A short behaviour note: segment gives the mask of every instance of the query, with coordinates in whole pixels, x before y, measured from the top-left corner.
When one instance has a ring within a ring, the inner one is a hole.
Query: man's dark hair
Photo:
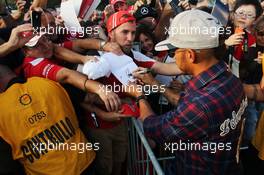
[[[245,5],[253,5],[255,7],[256,11],[256,19],[260,16],[262,15],[263,11],[263,10],[259,1],[257,0],[238,0],[235,5],[234,10],[235,12],[240,6]]]

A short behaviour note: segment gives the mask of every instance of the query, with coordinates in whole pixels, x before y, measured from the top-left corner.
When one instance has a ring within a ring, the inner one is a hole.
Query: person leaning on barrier
[[[11,146],[13,159],[18,160],[24,167],[26,174],[67,175],[80,175],[92,163],[95,157],[92,144],[88,143],[84,135],[80,129],[78,123],[72,104],[66,91],[57,83],[43,78],[35,77],[25,79],[19,78],[6,66],[0,65],[0,110],[2,111],[0,115],[0,137]],[[86,144],[84,151],[79,149],[79,144]],[[1,152],[1,160],[3,155]]]
[[[128,139],[126,122],[122,118],[134,115],[138,115],[136,106],[132,100],[123,93],[118,91],[115,91],[123,102],[120,110],[113,112],[105,111],[105,109],[96,103],[83,105],[86,111],[88,137],[94,142],[99,142],[101,146],[101,149],[97,151],[97,156],[95,160],[95,171],[97,175],[109,175],[113,174],[117,175],[122,174],[122,169],[127,157],[128,145]],[[116,42],[120,47],[125,55],[130,56],[135,64],[147,67],[151,67],[155,65],[155,61],[138,52],[132,51],[133,42],[135,37],[136,25],[136,20],[128,11],[119,11],[110,16],[107,22],[107,27],[109,39],[110,42]],[[121,82],[117,79],[113,73],[106,75],[96,80],[108,87],[110,87],[114,90],[115,85],[122,87]],[[129,113],[125,113],[125,106],[127,106],[127,109],[132,108]],[[105,68],[101,65],[100,70]],[[125,104],[123,100],[129,101]],[[94,114],[97,119],[92,118]]]
[[[238,142],[241,131],[244,110],[247,105],[247,100],[245,97],[242,84],[236,77],[229,72],[226,65],[223,61],[219,61],[214,54],[214,49],[219,46],[218,35],[202,32],[198,33],[196,29],[196,32],[188,33],[171,33],[168,39],[156,45],[156,50],[165,50],[177,48],[174,56],[177,66],[185,73],[194,76],[185,86],[185,91],[179,95],[178,105],[172,110],[167,113],[157,116],[153,113],[151,108],[145,98],[143,92],[133,90],[135,83],[128,87],[128,93],[136,98],[140,108],[140,118],[143,122],[144,134],[158,143],[163,144],[164,148],[169,145],[169,151],[175,155],[175,159],[168,166],[167,174],[195,175],[214,174],[226,174],[241,174],[240,166],[237,162],[236,157]],[[176,31],[179,27],[187,29],[195,27],[200,29],[221,27],[219,21],[209,14],[199,10],[190,10],[179,14],[173,20],[170,28]],[[134,72],[134,76],[146,83],[152,81],[150,75],[144,75]],[[184,150],[173,147],[182,143],[189,144],[189,147]]]
[[[115,87],[121,87],[122,83],[117,79],[113,72],[109,74],[106,73],[96,80],[108,87],[110,87],[119,95],[120,99],[126,101],[121,105],[123,110],[115,112],[106,112],[105,109],[93,104],[88,104],[83,107],[87,110],[87,124],[90,138],[97,142],[101,142],[101,149],[97,152],[97,156],[95,161],[96,167],[96,173],[104,175],[111,174],[120,174],[122,166],[126,159],[128,141],[127,132],[127,128],[123,119],[125,116],[138,116],[138,109],[134,101],[120,90],[115,90]],[[136,19],[128,11],[119,11],[110,16],[107,22],[107,29],[110,42],[116,42],[120,47],[125,55],[130,57],[133,63],[139,66],[152,69],[154,71],[161,74],[172,75],[178,74],[182,72],[173,64],[169,63],[164,63],[153,60],[139,52],[132,49],[133,43],[135,38],[136,26]],[[97,118],[96,120],[99,125],[95,124],[92,114],[96,114]],[[85,69],[92,70],[84,66],[83,72],[90,76]],[[115,66],[119,65],[119,69],[124,68],[117,62]],[[103,63],[100,65],[103,71]],[[127,59],[125,58],[119,57],[118,59]]]

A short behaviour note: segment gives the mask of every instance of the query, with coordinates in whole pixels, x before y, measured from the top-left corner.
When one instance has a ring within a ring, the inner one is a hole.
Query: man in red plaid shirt
[[[152,111],[142,92],[131,90],[130,95],[136,97],[140,108],[140,118],[143,122],[145,135],[163,145],[165,150],[175,155],[175,159],[170,164],[170,170],[165,174],[190,175],[229,175],[241,174],[240,166],[237,162],[236,156],[243,118],[243,114],[247,104],[247,99],[244,94],[241,82],[233,75],[228,71],[227,67],[223,61],[216,59],[214,52],[219,44],[219,39],[217,30],[211,30],[221,27],[217,19],[205,12],[198,10],[190,10],[179,14],[174,18],[170,27],[169,38],[156,46],[156,50],[169,50],[179,48],[175,51],[176,65],[185,73],[194,76],[185,86],[185,91],[177,95],[179,97],[172,99],[179,102],[176,108],[160,116],[156,116]],[[155,85],[161,85],[156,81],[148,74],[142,74],[135,72],[134,76],[138,78],[146,84]],[[170,88],[165,88],[164,96],[170,97],[171,92]]]

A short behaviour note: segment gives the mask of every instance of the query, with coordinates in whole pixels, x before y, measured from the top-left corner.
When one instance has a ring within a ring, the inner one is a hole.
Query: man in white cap
[[[154,114],[143,93],[138,91],[133,91],[129,93],[136,98],[140,108],[140,118],[143,122],[144,131],[145,135],[163,145],[165,150],[175,155],[175,159],[170,164],[167,174],[193,175],[216,174],[222,175],[233,174],[241,174],[240,167],[237,162],[236,157],[244,110],[247,105],[247,100],[244,94],[241,82],[233,75],[228,70],[224,62],[219,60],[215,56],[214,52],[218,45],[218,32],[214,33],[219,26],[219,21],[209,14],[199,10],[190,10],[179,14],[174,18],[170,27],[170,31],[168,39],[156,45],[156,50],[166,50],[179,48],[175,52],[176,65],[185,73],[194,76],[186,85],[183,93],[179,94],[179,98],[177,107],[165,114],[158,116]],[[134,76],[140,79],[146,84],[159,85],[159,83],[147,74],[143,75],[135,72]],[[167,90],[165,89],[165,96]]]

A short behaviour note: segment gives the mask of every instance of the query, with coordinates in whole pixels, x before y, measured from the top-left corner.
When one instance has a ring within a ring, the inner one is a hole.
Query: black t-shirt
[[[0,38],[6,42],[8,41],[12,31],[12,28],[2,28],[4,29],[0,29]]]
[[[249,84],[255,84],[260,83],[262,76],[262,65],[253,60],[258,57],[258,53],[259,51],[263,53],[264,49],[264,47],[260,46],[255,46],[257,47],[250,47],[247,54],[245,54],[244,59],[240,61],[240,77],[242,81],[243,82]]]

